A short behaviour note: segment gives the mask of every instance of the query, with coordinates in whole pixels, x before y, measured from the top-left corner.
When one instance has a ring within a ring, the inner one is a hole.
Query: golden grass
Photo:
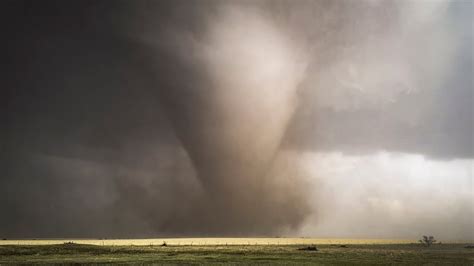
[[[321,244],[400,244],[417,243],[417,240],[403,239],[340,239],[306,238],[155,238],[151,239],[67,239],[48,239],[28,240],[24,239],[20,240],[0,240],[0,245],[44,245],[61,244],[67,242],[73,242],[79,244],[106,245],[107,246],[125,246],[134,245],[138,246],[155,245],[162,245],[165,241],[167,245],[177,246],[184,245],[209,246],[210,245],[298,245]]]

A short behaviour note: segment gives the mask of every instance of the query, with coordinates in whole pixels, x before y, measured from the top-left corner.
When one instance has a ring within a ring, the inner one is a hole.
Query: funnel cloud
[[[407,238],[429,233],[420,231],[425,227],[447,239],[472,238],[474,192],[464,189],[472,183],[473,148],[472,39],[472,3],[468,1],[324,1],[206,1],[73,1],[6,1],[1,4],[3,41],[0,47],[4,59],[1,98],[0,165],[0,237],[16,238],[51,237],[254,236],[305,235],[331,237],[366,237]],[[436,219],[437,206],[449,206],[452,211]],[[428,205],[418,192],[437,194]],[[430,169],[439,173],[430,181]],[[349,231],[351,221],[359,226]],[[460,229],[443,231],[446,226]]]

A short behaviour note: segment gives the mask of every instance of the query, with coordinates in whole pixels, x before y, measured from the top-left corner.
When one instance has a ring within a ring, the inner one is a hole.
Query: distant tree
[[[437,240],[432,236],[426,236],[424,235],[422,239],[419,240],[419,242],[428,247],[429,247],[433,244],[437,242]]]

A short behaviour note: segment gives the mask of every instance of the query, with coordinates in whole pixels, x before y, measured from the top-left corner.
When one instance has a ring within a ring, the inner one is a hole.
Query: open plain
[[[432,265],[472,265],[474,261],[474,249],[467,248],[468,244],[458,243],[449,243],[437,244],[427,247],[409,240],[377,240],[289,238],[177,238],[173,239],[71,240],[0,240],[0,264],[101,264],[105,263],[148,264],[260,264],[322,264],[326,265],[343,264],[373,265],[382,264],[419,265],[425,264]],[[317,250],[307,249],[316,245]]]

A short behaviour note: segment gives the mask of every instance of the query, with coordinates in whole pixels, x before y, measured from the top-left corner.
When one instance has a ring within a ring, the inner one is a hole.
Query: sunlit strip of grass
[[[67,242],[71,242],[79,244],[101,245],[112,246],[126,246],[135,245],[140,246],[153,245],[161,245],[164,243],[175,246],[190,245],[202,246],[217,245],[298,245],[321,244],[401,244],[416,243],[416,240],[402,239],[345,239],[301,238],[155,238],[151,239],[37,239],[29,240],[25,239],[19,240],[0,240],[0,245],[48,245],[61,244]]]

